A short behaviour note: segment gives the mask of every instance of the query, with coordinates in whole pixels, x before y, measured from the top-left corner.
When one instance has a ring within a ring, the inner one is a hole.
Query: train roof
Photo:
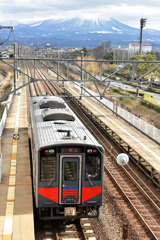
[[[94,137],[87,129],[74,113],[68,106],[61,97],[54,96],[50,96],[41,96],[31,97],[31,111],[32,115],[33,129],[35,137],[35,143],[37,150],[40,148],[52,145],[65,145],[69,144],[74,145],[72,144],[87,145],[101,147],[99,143]],[[49,108],[46,107],[48,104]]]

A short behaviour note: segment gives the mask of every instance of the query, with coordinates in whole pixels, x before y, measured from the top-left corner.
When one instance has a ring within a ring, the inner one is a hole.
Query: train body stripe
[[[99,194],[102,193],[102,187],[101,186],[99,187],[82,187],[82,203]]]
[[[58,187],[54,188],[38,188],[38,193],[44,197],[45,197],[57,203],[58,203]]]
[[[102,188],[101,186],[99,187],[82,187],[82,203],[101,193],[102,193]],[[38,193],[42,196],[47,198],[57,203],[58,203],[58,187],[56,188],[40,188],[38,189]],[[63,194],[63,197],[67,195],[75,195],[76,198],[77,196],[77,194]]]

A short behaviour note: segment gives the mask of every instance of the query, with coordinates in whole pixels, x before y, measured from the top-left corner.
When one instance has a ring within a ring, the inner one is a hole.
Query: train
[[[102,206],[103,184],[104,150],[102,146],[80,120],[64,100],[59,96],[43,95],[30,97],[30,108],[29,131],[30,144],[33,186],[33,192],[35,204],[35,207],[41,220],[67,219],[72,218],[76,219],[85,218],[98,218],[100,213],[100,207]]]

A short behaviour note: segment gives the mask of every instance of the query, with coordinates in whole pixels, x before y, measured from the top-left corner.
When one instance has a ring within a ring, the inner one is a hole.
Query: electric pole
[[[16,88],[16,84],[17,74],[16,76],[17,73],[16,68],[17,66],[15,58],[17,57],[17,45],[18,44],[14,43],[14,91]]]
[[[140,21],[140,54],[142,54],[142,36],[143,28],[145,27],[147,20],[147,18],[141,18]]]

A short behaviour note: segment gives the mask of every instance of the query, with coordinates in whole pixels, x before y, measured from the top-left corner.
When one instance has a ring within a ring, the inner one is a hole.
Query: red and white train
[[[36,209],[38,208],[40,218],[45,220],[52,219],[57,219],[94,217],[98,217],[100,212],[100,207],[102,204],[103,180],[104,151],[103,148],[68,106],[61,97],[51,96],[46,95],[46,96],[31,97],[30,137],[31,141],[33,182]]]

